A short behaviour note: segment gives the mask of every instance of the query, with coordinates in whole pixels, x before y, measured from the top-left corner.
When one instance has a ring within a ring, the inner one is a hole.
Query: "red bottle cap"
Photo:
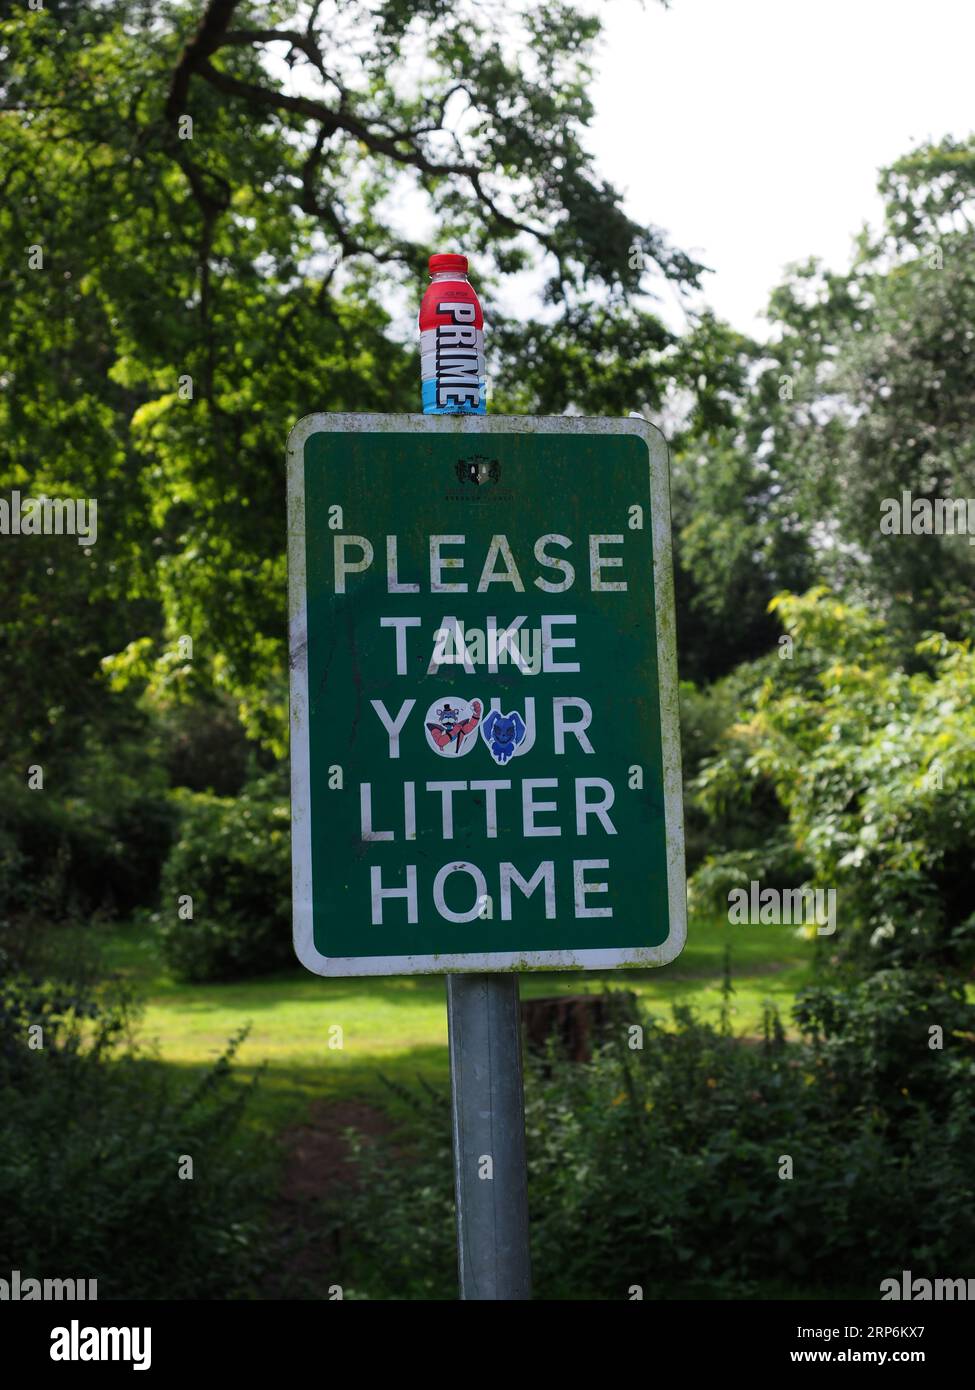
[[[430,275],[452,271],[466,274],[468,270],[468,259],[465,255],[444,253],[431,255],[428,263]]]

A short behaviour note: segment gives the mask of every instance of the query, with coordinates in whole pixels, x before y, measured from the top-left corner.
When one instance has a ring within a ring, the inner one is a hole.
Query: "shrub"
[[[208,791],[220,796],[234,796],[240,793],[246,782],[254,750],[241,726],[234,703],[226,698],[181,703],[159,704],[156,713],[160,736],[162,757],[173,785],[196,791]]]
[[[972,1027],[972,1011],[960,981],[915,970],[886,970],[844,987],[822,984],[800,991],[793,1011],[798,1024],[831,1076],[838,1103],[850,1108],[879,1109],[886,1117],[900,1119],[922,1104],[946,1114],[955,1092],[966,1090],[966,1059],[973,1053],[964,1034]]]
[[[975,1238],[975,1188],[970,1159],[975,1136],[975,1065],[969,1040],[972,1010],[948,984],[895,978],[810,993],[796,1010],[806,1040],[789,1045],[774,1013],[767,1016],[765,1042],[752,1047],[698,1021],[689,1009],[676,1010],[673,1032],[647,1019],[642,1050],[629,1051],[625,1030],[590,1063],[530,1062],[525,1080],[534,1284],[537,1297],[625,1299],[634,1283],[649,1297],[746,1297],[764,1289],[878,1296],[880,1280],[905,1268],[964,1273]],[[451,1171],[447,1098],[416,1098],[418,1120],[413,1152],[390,1153],[372,1144],[363,1151],[365,1181],[338,1213],[354,1277],[387,1297],[455,1296]],[[945,1024],[944,1051],[928,1048],[929,1020]],[[793,1178],[779,1177],[785,1155],[792,1159]]]
[[[738,708],[754,692],[754,668],[745,666],[703,690],[684,680],[680,685],[680,717],[683,773],[685,784],[685,853],[688,874],[705,869],[695,880],[699,901],[709,910],[727,904],[726,891],[716,899],[713,881],[704,882],[717,855],[723,864],[730,864],[735,887],[740,885],[739,859],[745,855],[761,858],[767,871],[781,864],[791,884],[804,878],[803,862],[788,841],[788,817],[770,787],[743,776],[735,786],[735,797],[714,797],[707,801],[695,794],[702,774],[719,756],[727,756],[733,745]],[[772,882],[772,872],[766,872],[762,880]]]
[[[883,623],[861,608],[843,603],[819,588],[802,597],[781,594],[774,603],[794,644],[794,660],[755,663],[756,685],[717,757],[705,764],[696,780],[698,804],[716,818],[727,818],[729,807],[746,809],[753,798],[773,791],[788,819],[788,836],[794,851],[809,863],[816,885],[837,889],[839,942],[860,966],[882,970],[894,965],[965,966],[975,957],[975,922],[970,903],[970,871],[975,851],[975,652],[969,642],[952,643],[937,633],[918,645],[911,670],[897,657]],[[719,880],[727,864],[706,865],[698,880]]]
[[[375,1298],[456,1299],[457,1286],[451,1122],[449,1096],[419,1080],[415,1087],[398,1085],[385,1079],[385,1084],[411,1115],[411,1128],[419,1136],[414,1143],[397,1136],[367,1140],[350,1130],[347,1135],[350,1151],[358,1169],[358,1184],[343,1191],[341,1203],[330,1208],[329,1221],[338,1246],[344,1253],[348,1272],[342,1283]]]
[[[62,780],[46,767],[44,789],[29,789],[25,776],[5,775],[0,784],[0,909],[7,916],[28,914],[60,920],[108,909],[123,915],[154,900],[172,832],[173,820],[164,775],[139,747],[125,745],[110,750],[92,742],[81,757],[70,760],[70,780]]]
[[[232,1040],[216,1063],[192,1085],[175,1085],[155,1063],[137,1054],[128,1039],[132,1011],[124,999],[76,982],[46,982],[7,976],[0,992],[0,1243],[5,1268],[19,1268],[25,1276],[97,1279],[99,1298],[225,1298],[247,1294],[259,1265],[262,1191],[267,1163],[253,1141],[241,1139],[238,1125],[249,1093],[233,1084],[229,1065],[240,1038]],[[42,1049],[28,1047],[28,1026],[39,1023],[44,1028]],[[183,1154],[193,1159],[193,1180],[178,1176]]]
[[[273,971],[291,964],[290,814],[287,800],[281,794],[278,776],[268,776],[251,783],[234,800],[205,793],[176,792],[175,797],[181,813],[180,832],[164,868],[161,893],[163,922],[162,945],[168,964],[180,977],[195,981],[234,979]],[[186,894],[193,898],[191,920],[177,916],[178,899]]]

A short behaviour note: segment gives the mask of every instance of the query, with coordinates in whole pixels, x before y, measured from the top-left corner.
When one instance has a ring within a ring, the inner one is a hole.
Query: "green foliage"
[[[115,0],[83,6],[53,2],[0,20],[4,69],[0,94],[0,281],[0,487],[98,499],[102,527],[91,555],[63,536],[2,548],[0,580],[19,599],[1,648],[9,698],[55,711],[77,741],[89,720],[112,721],[95,675],[100,659],[138,647],[133,682],[169,679],[174,643],[185,634],[196,640],[192,679],[199,690],[232,696],[247,731],[281,757],[287,751],[284,444],[294,422],[312,410],[415,410],[419,391],[415,319],[430,250],[458,246],[470,253],[492,325],[508,379],[559,412],[577,398],[586,409],[624,411],[674,378],[671,335],[637,300],[657,274],[679,289],[697,285],[702,267],[624,212],[620,195],[600,177],[586,148],[599,20],[569,4],[404,4],[399,0],[330,0],[324,4]],[[541,341],[535,324],[506,319],[494,303],[501,278],[530,266],[543,270],[548,321]],[[391,208],[420,208],[423,234],[409,235]],[[568,344],[572,367],[552,379],[557,343]],[[296,99],[277,59],[283,51],[303,94]],[[286,47],[269,49],[266,34],[277,29]],[[29,247],[41,247],[43,267],[30,267]]]
[[[704,767],[696,782],[701,805],[719,815],[746,801],[755,789],[771,790],[787,815],[792,849],[811,865],[817,885],[836,888],[839,932],[847,934],[847,946],[875,968],[930,959],[959,964],[971,958],[975,931],[969,889],[975,846],[975,708],[971,699],[975,662],[970,643],[954,643],[935,633],[918,646],[916,656],[925,668],[911,673],[899,662],[882,623],[820,588],[802,597],[780,594],[774,605],[794,645],[792,661],[768,660],[755,669],[760,681],[719,755]]]
[[[890,969],[846,986],[823,983],[800,992],[793,1012],[802,1031],[811,1040],[820,1063],[828,1070],[838,1101],[853,1110],[879,1108],[893,1120],[909,1117],[916,1105],[928,1106],[937,1114],[948,1115],[955,1100],[955,1088],[964,1077],[957,1064],[958,1055],[972,1057],[972,1007],[967,1002],[961,982],[917,970]],[[934,1045],[940,1036],[944,1048]]]
[[[687,364],[674,363],[679,378],[696,358],[705,382],[687,422],[674,430],[673,501],[681,674],[696,681],[711,680],[770,648],[776,634],[765,604],[781,589],[801,591],[822,580],[853,602],[866,602],[884,617],[902,658],[933,628],[957,640],[970,636],[975,587],[975,554],[962,535],[887,535],[880,530],[882,501],[910,492],[913,498],[963,500],[975,495],[975,329],[975,245],[970,234],[975,205],[973,140],[921,146],[880,175],[888,226],[876,241],[862,236],[850,271],[834,274],[814,260],[795,266],[771,297],[772,337],[763,347],[735,338],[725,325],[702,322],[679,343]]]
[[[241,790],[252,768],[254,749],[248,742],[230,701],[226,699],[218,703],[198,701],[175,704],[158,711],[158,724],[166,768],[173,785],[196,791],[209,791],[221,796],[233,796]]]
[[[104,745],[91,741],[71,759],[64,758],[40,764],[44,772],[43,788],[29,788],[26,765],[21,773],[0,775],[0,916],[29,914],[58,920],[99,910],[124,913],[153,900],[171,837],[174,817],[167,796],[165,775],[147,756],[147,749],[121,733],[117,745]]]
[[[806,588],[816,573],[806,524],[789,512],[780,477],[762,449],[764,402],[756,398],[752,382],[764,350],[706,313],[678,342],[673,356],[674,386],[689,379],[695,389],[672,392],[683,407],[671,424],[672,464],[671,495],[680,668],[682,677],[709,682],[769,649],[774,639],[775,627],[766,610],[769,601],[781,588]]]
[[[125,997],[80,981],[40,982],[28,975],[5,976],[0,989],[0,1242],[7,1268],[19,1268],[26,1276],[98,1279],[98,1298],[225,1298],[246,1295],[260,1266],[261,1192],[268,1166],[253,1141],[243,1142],[237,1129],[249,1092],[234,1085],[229,1066],[242,1037],[233,1039],[193,1088],[178,1086],[127,1042],[133,1019]],[[43,1029],[43,1048],[28,1047],[28,1028],[39,1023]],[[183,1155],[193,1158],[193,1179],[178,1177]]]
[[[788,819],[770,788],[744,779],[736,786],[737,797],[706,802],[695,793],[719,754],[728,754],[728,731],[734,727],[738,708],[755,687],[750,667],[742,667],[702,690],[686,680],[680,683],[680,714],[683,774],[685,786],[685,855],[688,875],[692,875],[692,902],[708,911],[726,906],[727,888],[755,878],[791,886],[803,863],[788,841]]]
[[[971,229],[975,206],[975,138],[920,146],[881,174],[880,187],[886,203],[886,229],[875,241],[861,236],[857,258],[847,275],[833,275],[813,261],[798,268],[772,298],[772,317],[779,331],[756,390],[764,460],[780,480],[780,512],[814,524],[831,542],[817,552],[818,574],[850,599],[866,599],[885,616],[904,656],[929,628],[959,639],[970,635],[975,588],[975,554],[962,535],[891,535],[880,532],[881,502],[886,498],[966,499],[975,496],[975,258]],[[788,399],[779,399],[781,381],[789,382]]]
[[[456,1298],[456,1239],[451,1122],[447,1097],[421,1080],[414,1086],[403,1086],[384,1078],[386,1087],[410,1112],[416,1140],[367,1140],[351,1128],[346,1134],[350,1154],[357,1167],[356,1186],[343,1194],[342,1205],[328,1208],[327,1223],[347,1255],[350,1283],[370,1296],[445,1299]]]
[[[876,1299],[881,1279],[906,1268],[963,1271],[975,1232],[970,1152],[975,1136],[975,1070],[970,1033],[972,1012],[955,990],[936,980],[908,981],[899,973],[851,989],[811,992],[796,1011],[808,1040],[787,1046],[778,1017],[767,1014],[765,1043],[751,1047],[677,1009],[674,1032],[647,1018],[642,1050],[629,1050],[626,1029],[589,1064],[560,1063],[553,1056],[529,1067],[526,1104],[535,1296],[626,1300],[631,1284],[641,1284],[645,1297],[748,1297],[764,1286],[851,1290]],[[413,1097],[423,1119],[416,1147],[393,1155],[377,1144],[360,1145],[363,1182],[336,1215],[357,1281],[377,1297],[455,1296],[448,1109],[444,1098]],[[928,1049],[928,1022],[945,1024],[945,1051]],[[779,1177],[784,1154],[793,1158],[793,1178]]]
[[[674,457],[673,493],[676,565],[675,578],[681,675],[698,680],[712,680],[769,650],[775,639],[775,625],[766,608],[780,588],[804,588],[815,574],[806,535],[783,524],[775,497],[775,479],[750,457],[740,438],[724,430],[719,436],[703,440]]]
[[[236,798],[221,798],[208,793],[176,793],[181,815],[180,832],[165,866],[161,887],[162,941],[166,962],[180,977],[195,981],[242,978],[291,965],[290,811],[277,775],[270,775],[247,785]],[[192,896],[192,920],[178,917],[179,898]]]
[[[811,870],[808,862],[796,848],[787,828],[776,826],[776,832],[761,836],[761,827],[754,818],[745,817],[740,821],[730,814],[729,819],[733,827],[731,833],[724,835],[698,811],[693,820],[704,819],[705,829],[699,833],[701,841],[725,845],[738,840],[739,848],[706,849],[700,861],[689,865],[688,903],[693,912],[719,911],[723,916],[728,913],[731,890],[746,889],[753,882],[781,891],[810,887]]]

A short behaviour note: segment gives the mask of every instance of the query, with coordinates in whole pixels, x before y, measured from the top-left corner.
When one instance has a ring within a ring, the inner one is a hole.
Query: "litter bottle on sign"
[[[486,397],[483,339],[483,316],[477,296],[467,277],[468,259],[461,254],[436,254],[429,258],[430,285],[424,295],[420,311],[422,409],[424,414],[486,414]]]

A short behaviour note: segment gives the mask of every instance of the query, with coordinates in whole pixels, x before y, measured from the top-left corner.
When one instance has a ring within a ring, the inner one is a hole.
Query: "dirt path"
[[[329,1218],[329,1208],[334,1208],[334,1199],[357,1181],[345,1133],[350,1127],[370,1141],[387,1135],[392,1127],[384,1112],[358,1101],[318,1102],[312,1104],[308,1121],[285,1132],[282,1139],[286,1157],[281,1185],[271,1212],[271,1238],[277,1253],[261,1291],[261,1298],[329,1298],[329,1287],[340,1282],[338,1271],[341,1253],[341,1235]]]

